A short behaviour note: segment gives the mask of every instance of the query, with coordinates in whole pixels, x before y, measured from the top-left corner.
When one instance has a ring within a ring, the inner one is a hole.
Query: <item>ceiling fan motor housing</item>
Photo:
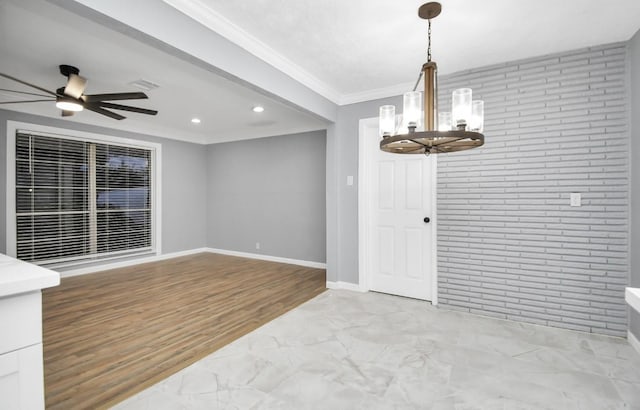
[[[72,74],[78,75],[79,73],[79,69],[73,66],[67,65],[61,65],[59,66],[60,72],[61,74],[67,77]]]

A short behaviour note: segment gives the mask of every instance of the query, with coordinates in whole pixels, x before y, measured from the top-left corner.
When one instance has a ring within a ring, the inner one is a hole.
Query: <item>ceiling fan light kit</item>
[[[0,76],[43,92],[44,94],[37,94],[14,90],[7,90],[17,94],[32,95],[36,95],[42,97],[49,97],[49,100],[40,100],[18,101],[0,102],[0,104],[10,104],[30,102],[55,101],[56,107],[62,110],[62,117],[70,116],[77,112],[82,111],[86,109],[117,120],[121,120],[127,117],[110,110],[118,110],[150,115],[156,115],[158,111],[147,109],[117,104],[108,101],[114,101],[136,99],[148,99],[147,95],[142,92],[129,92],[87,95],[84,91],[87,84],[87,80],[79,75],[79,69],[73,66],[67,65],[60,65],[59,68],[61,74],[67,77],[67,83],[64,87],[60,87],[54,92],[0,72]]]
[[[76,102],[72,99],[67,99],[63,97],[58,96],[56,99],[56,107],[64,111],[80,112],[85,108],[80,104]]]
[[[382,105],[379,110],[379,121],[380,149],[387,152],[402,154],[434,154],[466,150],[482,146],[484,142],[483,128],[484,124],[484,102],[480,100],[473,100],[470,87],[453,90],[451,112],[438,111],[437,98],[437,65],[431,58],[431,20],[441,13],[441,3],[429,2],[421,6],[418,11],[419,18],[428,20],[428,39],[427,62],[423,64],[420,74],[413,91],[405,93],[403,97],[403,115],[396,116],[394,105]],[[422,77],[424,80],[424,93],[416,90]]]

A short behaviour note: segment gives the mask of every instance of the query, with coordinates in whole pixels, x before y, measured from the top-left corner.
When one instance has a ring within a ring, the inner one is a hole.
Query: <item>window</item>
[[[77,136],[54,134],[17,127],[12,135],[16,136],[12,148],[15,153],[15,227],[14,231],[15,255],[20,259],[46,265],[62,265],[78,262],[155,252],[154,223],[154,192],[156,147],[127,144],[102,136],[101,140]]]

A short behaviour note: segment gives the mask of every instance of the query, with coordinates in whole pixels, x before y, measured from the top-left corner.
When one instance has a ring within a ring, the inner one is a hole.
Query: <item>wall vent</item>
[[[159,87],[159,85],[155,83],[148,80],[140,79],[129,83],[129,84],[135,87],[144,91],[149,91],[155,89]]]

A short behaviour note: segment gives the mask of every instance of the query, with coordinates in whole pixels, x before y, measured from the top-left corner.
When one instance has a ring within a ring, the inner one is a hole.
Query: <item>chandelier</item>
[[[385,105],[380,107],[379,114],[380,149],[387,152],[403,154],[432,154],[459,151],[475,148],[483,145],[484,102],[480,100],[472,100],[472,91],[469,87],[454,90],[452,96],[452,107],[450,112],[438,111],[437,100],[437,65],[431,58],[431,20],[441,13],[441,4],[436,2],[430,2],[421,6],[418,11],[419,18],[428,20],[428,38],[427,61],[422,68],[413,90],[403,95],[403,112],[401,116],[396,117],[394,105]],[[424,76],[424,93],[415,90]]]

